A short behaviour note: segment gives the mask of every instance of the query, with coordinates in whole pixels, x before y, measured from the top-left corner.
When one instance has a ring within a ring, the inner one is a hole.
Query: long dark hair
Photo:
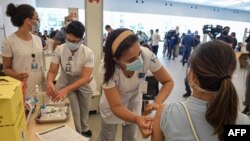
[[[104,78],[104,83],[106,83],[112,78],[115,71],[115,66],[116,64],[114,60],[112,59],[115,57],[118,59],[120,59],[124,52],[128,50],[133,44],[139,40],[137,36],[135,35],[130,35],[122,41],[115,53],[113,56],[112,49],[112,45],[116,38],[123,32],[130,29],[121,28],[119,29],[117,29],[111,32],[107,38],[105,45],[104,53],[105,51],[104,64],[105,71]]]
[[[250,65],[248,65],[247,69],[246,82],[246,87],[245,96],[250,95]],[[248,104],[247,106],[249,106]]]
[[[208,108],[206,114],[206,119],[210,125],[214,126],[214,134],[218,134],[219,140],[224,140],[224,124],[235,124],[237,118],[238,106],[238,98],[237,93],[233,84],[230,78],[235,70],[237,63],[235,54],[232,48],[227,44],[221,41],[214,40],[209,42],[208,42],[201,45],[195,50],[190,59],[190,66],[197,78],[200,84],[200,87],[206,90],[211,91],[218,91],[218,93],[214,95],[212,101],[208,104]]]

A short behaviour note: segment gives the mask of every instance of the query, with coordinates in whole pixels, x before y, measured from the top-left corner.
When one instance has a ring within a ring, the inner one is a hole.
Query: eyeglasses
[[[40,21],[40,18],[36,17],[37,18],[30,18],[37,21]]]
[[[140,51],[138,56],[133,58],[131,58],[126,61],[120,60],[123,62],[131,63],[141,57],[141,51]]]

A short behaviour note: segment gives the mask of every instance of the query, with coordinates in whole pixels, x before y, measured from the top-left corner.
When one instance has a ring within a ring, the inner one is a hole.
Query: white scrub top
[[[81,78],[82,71],[84,67],[89,67],[93,68],[94,66],[94,55],[92,50],[82,44],[81,45],[77,51],[76,51],[73,56],[72,53],[68,47],[67,48],[66,44],[62,44],[56,48],[51,61],[52,62],[61,66],[61,72],[59,77],[57,81],[57,86],[61,87],[60,88],[64,87],[73,83]],[[92,81],[90,83],[83,86],[78,89],[83,93],[89,94],[93,94],[96,89],[96,86],[95,81],[93,78]],[[70,64],[71,66],[71,71],[69,72],[66,71],[67,64]]]
[[[11,35],[3,42],[0,54],[5,57],[11,57],[12,59],[12,64],[11,68],[17,73],[28,73],[29,75],[27,82],[27,85],[26,96],[30,96],[34,94],[35,92],[35,86],[37,85],[41,85],[42,83],[42,69],[43,65],[42,58],[42,43],[40,37],[37,36],[30,33],[32,37],[32,40],[28,41],[23,40],[19,38],[15,33]],[[31,54],[35,54],[35,61],[37,64],[37,69],[33,69],[31,68],[32,60],[33,60]]]
[[[108,82],[103,84],[102,87],[105,89],[116,87],[119,93],[119,94],[121,101],[122,106],[126,107],[131,111],[139,115],[141,114],[142,100],[142,94],[143,93],[139,92],[139,87],[141,82],[145,81],[145,79],[146,75],[142,78],[139,78],[139,74],[143,73],[145,74],[149,69],[149,71],[154,72],[158,71],[162,66],[162,65],[158,58],[148,49],[144,47],[141,47],[143,62],[143,67],[141,70],[135,71],[133,76],[131,78],[127,78],[122,71],[118,65],[116,65],[114,74],[112,78]],[[112,112],[109,104],[105,95],[104,93],[101,97],[100,104],[100,112],[103,119],[105,123],[112,124],[120,124],[124,123],[124,121],[115,116]],[[104,62],[102,62],[99,71],[101,78],[102,82],[104,79],[104,72],[105,74]]]

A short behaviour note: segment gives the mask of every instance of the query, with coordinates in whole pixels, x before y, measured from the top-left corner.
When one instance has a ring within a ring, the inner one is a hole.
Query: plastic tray
[[[68,107],[67,109],[66,118],[61,119],[63,118],[58,119],[48,120],[42,120],[40,119],[41,115],[41,107],[40,107],[35,119],[37,123],[43,124],[46,123],[51,123],[64,122],[68,120],[69,118],[69,111],[70,107],[69,103],[64,103],[62,104],[46,104],[46,106],[52,106],[59,107],[63,107],[67,106]]]

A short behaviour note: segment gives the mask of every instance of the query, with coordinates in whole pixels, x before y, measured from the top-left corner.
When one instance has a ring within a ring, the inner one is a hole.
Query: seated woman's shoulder
[[[176,102],[169,102],[171,103],[167,103],[163,105],[163,111],[170,111],[174,109],[178,109],[180,106],[179,107],[180,103]]]
[[[250,124],[250,117],[240,112],[238,112],[238,116],[237,119],[236,124]]]

